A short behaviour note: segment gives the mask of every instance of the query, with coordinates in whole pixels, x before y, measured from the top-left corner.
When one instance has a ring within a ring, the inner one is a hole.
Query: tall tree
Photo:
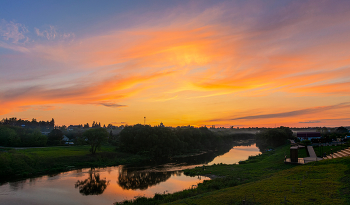
[[[95,154],[97,149],[101,149],[100,148],[103,142],[107,141],[109,135],[106,129],[102,128],[93,128],[84,132],[83,135],[87,140],[88,144],[91,146],[90,151],[93,154]]]
[[[61,130],[57,129],[53,129],[48,135],[48,137],[47,141],[48,145],[57,145],[61,144],[63,137],[63,132]]]

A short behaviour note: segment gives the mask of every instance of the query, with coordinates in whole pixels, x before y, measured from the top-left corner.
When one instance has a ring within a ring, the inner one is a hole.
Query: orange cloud
[[[129,27],[119,30],[115,28],[82,38],[76,37],[74,41],[64,42],[35,43],[14,50],[23,52],[14,58],[22,59],[24,64],[29,64],[34,61],[32,73],[23,71],[28,77],[16,77],[16,71],[8,80],[0,82],[0,116],[20,108],[24,109],[34,105],[41,106],[49,106],[55,104],[90,104],[118,108],[124,106],[137,113],[146,110],[161,119],[163,113],[167,112],[173,119],[184,119],[180,123],[197,122],[202,125],[201,117],[209,110],[213,110],[205,119],[223,119],[220,124],[227,124],[231,118],[225,118],[240,110],[230,106],[244,107],[248,101],[256,101],[251,103],[252,110],[258,110],[263,113],[268,109],[273,113],[286,113],[279,110],[302,110],[309,109],[310,105],[297,100],[294,105],[289,101],[293,96],[306,97],[303,101],[312,101],[314,108],[349,102],[349,57],[350,52],[346,43],[350,40],[346,32],[338,32],[350,29],[347,19],[350,15],[339,7],[325,2],[317,6],[313,2],[306,4],[296,3],[288,4],[283,11],[277,11],[256,17],[246,16],[246,13],[257,13],[265,5],[242,6],[241,10],[226,1],[215,7],[192,13],[187,10],[175,9],[166,14],[162,13],[151,15],[146,23]],[[334,6],[342,12],[324,16],[321,7]],[[265,121],[276,118],[269,114],[252,115],[249,113],[245,116],[257,116],[266,115]],[[323,104],[319,99],[326,96],[335,96],[333,100],[325,99]],[[260,97],[265,100],[263,104],[251,97]],[[293,115],[290,119],[297,122],[302,121]],[[16,68],[23,66],[5,61]],[[134,107],[142,103],[144,107],[139,110]],[[133,122],[129,118],[121,121]],[[167,111],[178,108],[177,112]],[[242,121],[249,119],[237,117]],[[274,98],[268,103],[268,97]],[[157,104],[157,109],[151,108]],[[223,105],[216,106],[215,102]],[[221,103],[227,101],[232,103]]]

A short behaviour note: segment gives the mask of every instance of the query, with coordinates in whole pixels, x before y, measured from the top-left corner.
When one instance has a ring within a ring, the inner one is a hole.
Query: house
[[[63,137],[62,141],[68,142],[69,140],[69,138],[67,136],[63,135]]]
[[[311,141],[313,139],[320,139],[321,137],[321,133],[317,132],[297,132],[297,138],[301,141],[305,140],[309,140]]]
[[[82,127],[82,125],[71,125],[69,126],[68,126],[67,130],[69,131],[80,130]]]

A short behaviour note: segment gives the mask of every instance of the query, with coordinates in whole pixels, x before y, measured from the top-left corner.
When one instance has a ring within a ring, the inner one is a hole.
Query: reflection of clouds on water
[[[20,180],[22,181],[11,182],[9,183],[11,190],[16,191],[20,189],[23,189],[25,184],[26,184],[27,180]]]
[[[256,143],[252,145],[247,147],[248,146],[240,146],[234,147],[228,152],[223,155],[217,157],[212,161],[209,163],[207,164],[210,165],[222,163],[225,164],[235,164],[241,161],[247,160],[249,156],[254,156],[259,154],[262,152],[260,152],[258,147],[256,147]]]
[[[31,178],[24,180],[17,181],[13,182],[9,182],[10,189],[14,191],[16,191],[20,189],[22,189],[26,186],[28,185],[31,186],[35,186],[37,180],[42,178],[43,177],[39,177],[35,178]]]
[[[85,173],[84,173],[82,169],[77,169],[79,170],[74,170],[72,174],[74,177],[80,177],[84,176]]]
[[[48,176],[48,180],[56,180],[60,178],[60,175],[63,173],[57,173],[53,174],[49,174]]]
[[[236,150],[249,151],[255,151],[259,152],[259,148],[255,146],[240,146],[238,147],[232,148]]]

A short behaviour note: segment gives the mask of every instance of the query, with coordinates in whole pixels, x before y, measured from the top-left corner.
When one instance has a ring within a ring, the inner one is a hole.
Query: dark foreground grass
[[[343,144],[345,145],[340,146],[342,145],[332,146],[313,146],[314,149],[316,154],[318,157],[322,157],[325,152],[327,154],[325,155],[329,155],[333,152],[334,153],[343,149],[347,148],[348,146],[348,144]]]
[[[114,166],[122,164],[128,164],[140,162],[146,160],[145,158],[138,155],[129,154],[115,151],[115,147],[111,146],[104,146],[100,151],[93,155],[89,151],[90,146],[73,146],[69,147],[57,147],[37,148],[21,149],[23,150],[8,149],[5,151],[0,152],[0,181],[5,181],[14,180],[25,177],[29,177],[52,173],[56,173],[73,169],[91,167],[97,167]]]
[[[199,167],[185,171],[186,175],[196,176],[200,175],[205,176],[218,177],[212,180],[205,181],[195,189],[189,189],[171,194],[157,194],[152,198],[139,197],[132,201],[124,201],[123,204],[166,204],[170,203],[179,204],[242,204],[244,199],[247,204],[344,204],[349,203],[350,177],[350,158],[344,158],[336,160],[325,160],[304,165],[298,165],[284,164],[283,160],[285,156],[289,157],[289,145],[277,148],[276,150],[252,157],[238,165],[229,165],[221,164],[204,167]]]
[[[349,188],[350,157],[331,160],[326,160],[292,168],[275,173],[274,176],[264,179],[229,188],[222,189],[217,191],[210,192],[185,199],[179,200],[170,204],[243,204],[243,200],[247,204],[349,204]]]

